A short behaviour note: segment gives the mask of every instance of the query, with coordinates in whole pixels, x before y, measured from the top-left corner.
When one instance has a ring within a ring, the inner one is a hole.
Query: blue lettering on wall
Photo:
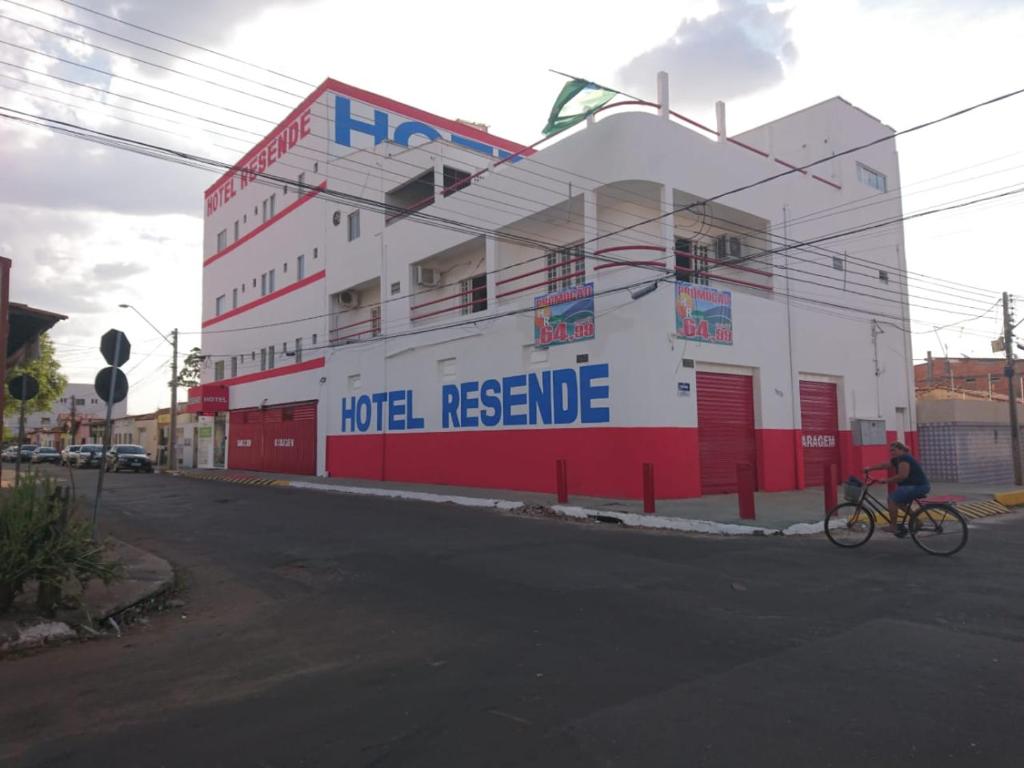
[[[441,429],[489,428],[534,425],[605,424],[611,420],[610,395],[610,366],[604,363],[508,376],[503,378],[447,384],[441,387]],[[405,431],[426,429],[425,419],[416,415],[413,391],[405,389],[341,398],[341,429],[342,433],[376,431]]]
[[[394,143],[404,146],[409,146],[409,140],[414,135],[420,135],[425,137],[429,141],[436,141],[441,138],[441,134],[434,128],[424,123],[415,121],[411,121],[400,124],[394,131]]]
[[[353,118],[351,114],[351,100],[345,97],[336,96],[335,105],[335,142],[347,146],[351,146],[351,131],[355,130],[372,136],[376,145],[386,141],[388,137],[388,113],[378,110],[374,110],[374,120],[372,124]]]

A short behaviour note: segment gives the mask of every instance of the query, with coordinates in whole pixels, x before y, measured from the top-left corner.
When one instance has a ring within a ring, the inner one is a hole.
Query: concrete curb
[[[758,535],[763,536],[790,535],[812,535],[824,533],[823,522],[794,524],[784,528],[772,528],[720,522],[589,509],[576,506],[557,505],[549,507],[558,515],[578,519],[603,519],[614,518],[627,527],[643,528],[715,535]],[[397,489],[387,489],[357,486],[327,485],[320,483],[300,481],[279,481],[293,488],[337,494],[370,496],[439,503],[449,503],[463,506],[514,511],[531,506],[526,503],[506,500],[430,493]]]
[[[1019,491],[1012,491],[994,494],[994,500],[1006,507],[1014,507],[1024,505],[1024,490]]]

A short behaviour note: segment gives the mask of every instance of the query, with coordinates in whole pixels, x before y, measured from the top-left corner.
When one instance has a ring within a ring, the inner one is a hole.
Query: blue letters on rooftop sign
[[[462,429],[538,425],[605,424],[610,421],[609,364],[603,363],[524,374],[444,385],[441,390],[441,429]],[[425,418],[415,416],[413,390],[394,390],[341,399],[341,429],[342,433],[416,430],[425,428]]]

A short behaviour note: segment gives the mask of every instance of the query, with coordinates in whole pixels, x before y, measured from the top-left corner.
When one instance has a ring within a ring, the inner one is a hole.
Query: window
[[[840,271],[844,271],[844,261],[842,257],[834,256],[832,262],[833,269]]]
[[[218,252],[226,248],[227,244],[227,230],[225,229],[218,232],[217,236],[217,240],[216,249]]]
[[[270,205],[270,215],[272,218],[275,214],[276,195],[272,194],[269,199]]]
[[[267,368],[272,370],[275,366],[275,347],[272,345],[267,348]]]
[[[98,399],[96,398],[92,398],[91,400],[91,404],[95,405],[98,404]]]
[[[232,309],[237,308],[238,304],[238,288],[232,288]],[[244,285],[243,290],[244,292]]]
[[[264,372],[267,368],[267,348],[261,348],[260,353],[260,370]]]
[[[305,276],[305,270],[304,255],[298,255],[296,262],[296,280],[302,280]]]
[[[276,194],[272,194],[262,202],[262,223],[264,223],[275,215]]]
[[[443,166],[443,195],[447,197],[462,189],[468,187],[472,173],[448,166]]]
[[[238,358],[234,356],[231,359],[231,365],[230,369],[232,379],[238,375]]]
[[[233,229],[234,241],[237,241],[239,238],[239,221],[235,219]]]
[[[676,279],[683,282],[706,285],[708,284],[708,245],[697,243],[687,238],[676,238],[675,245],[675,259]]]
[[[889,276],[887,270],[879,270],[878,276],[880,281],[887,284],[889,281]]]
[[[265,296],[268,291],[267,287],[268,283],[267,277],[268,277],[267,273],[262,273],[260,278],[261,284],[261,296]]]
[[[287,274],[288,267],[288,263],[286,261],[282,266],[283,273]]]
[[[312,337],[312,343],[314,347],[316,346],[318,338],[318,334],[313,334]]]
[[[215,304],[215,315],[218,316],[222,314],[225,308],[226,295],[221,295],[216,297]]]
[[[271,269],[268,273],[268,292],[273,292],[275,289],[275,270]]]
[[[297,181],[297,193],[301,195],[304,191],[305,179],[305,172],[298,174]]]
[[[881,192],[887,192],[887,183],[886,176],[860,163],[857,163],[857,172],[858,180],[867,185]]]
[[[400,294],[401,290],[401,285],[400,281],[395,282],[391,283],[390,290],[391,295],[394,296]]]
[[[461,315],[487,311],[487,282],[486,275],[478,275],[460,282]]]
[[[82,406],[86,405],[86,401],[85,398],[75,398],[75,400],[74,401],[76,405],[80,405]]]
[[[265,223],[268,218],[269,202],[269,198],[262,201],[262,216],[261,223]]]
[[[387,206],[386,223],[394,221],[410,213],[422,209],[434,203],[434,171],[431,169],[427,171],[386,193],[385,200]]]
[[[313,252],[313,258],[315,261],[318,257],[318,248],[314,247]]]
[[[302,338],[300,337],[295,339],[294,349],[295,359],[296,363],[302,363]]]
[[[349,213],[347,218],[348,232],[348,240],[353,241],[360,236],[360,210],[356,210]]]
[[[381,335],[381,309],[379,305],[371,308],[371,337],[377,337]],[[485,286],[485,297],[486,295],[486,284]]]
[[[546,254],[547,274],[549,283],[548,290],[557,290],[566,288],[576,284],[581,284],[585,281],[584,252],[582,244],[568,247]]]
[[[214,380],[217,381],[223,380],[224,376],[225,364],[223,360],[215,361],[214,368]]]

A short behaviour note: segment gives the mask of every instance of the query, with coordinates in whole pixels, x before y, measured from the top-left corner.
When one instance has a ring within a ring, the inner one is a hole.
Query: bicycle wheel
[[[933,555],[948,556],[954,554],[964,547],[967,541],[968,531],[965,519],[951,504],[923,504],[910,521],[911,537],[920,548]]]
[[[875,523],[873,514],[866,508],[855,503],[847,502],[838,505],[828,512],[825,518],[825,532],[830,541],[838,546],[845,548],[853,548],[862,545],[868,541],[874,532]]]

